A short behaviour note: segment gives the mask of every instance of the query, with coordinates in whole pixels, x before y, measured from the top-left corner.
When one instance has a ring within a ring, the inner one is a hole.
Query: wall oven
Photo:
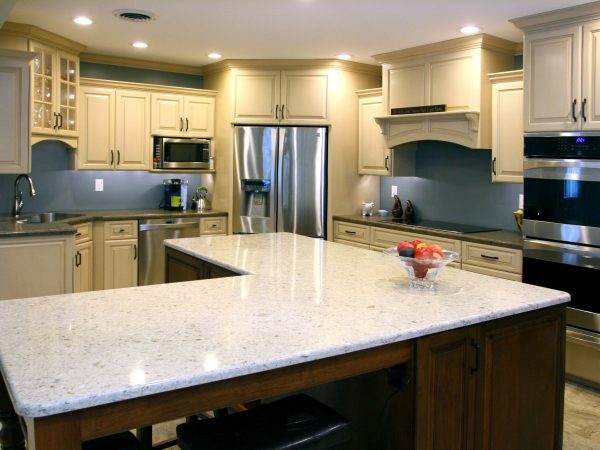
[[[600,277],[600,133],[583,133],[559,133],[525,134],[524,185],[524,218],[523,281],[529,283],[569,292],[572,297],[567,309],[567,375],[585,383],[600,387],[600,296],[596,293],[596,278]]]

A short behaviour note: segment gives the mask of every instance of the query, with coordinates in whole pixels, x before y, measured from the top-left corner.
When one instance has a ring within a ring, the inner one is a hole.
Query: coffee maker
[[[182,211],[186,210],[188,180],[182,179],[163,179],[164,193],[164,209],[167,210]]]

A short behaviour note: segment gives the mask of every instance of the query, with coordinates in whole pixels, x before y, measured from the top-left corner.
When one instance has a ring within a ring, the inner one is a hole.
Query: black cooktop
[[[456,233],[470,233],[492,231],[499,230],[496,228],[492,228],[480,226],[455,223],[441,221],[437,221],[417,219],[413,221],[408,221],[398,218],[391,218],[393,219],[382,220],[381,223],[398,224],[402,224],[409,225],[413,227],[435,230],[439,230]]]

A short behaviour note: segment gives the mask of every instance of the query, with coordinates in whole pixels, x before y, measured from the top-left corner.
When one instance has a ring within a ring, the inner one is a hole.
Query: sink
[[[43,212],[45,213],[40,213],[23,215],[19,217],[14,219],[17,223],[48,223],[65,220],[71,219],[83,216],[85,214],[73,213],[65,213]]]

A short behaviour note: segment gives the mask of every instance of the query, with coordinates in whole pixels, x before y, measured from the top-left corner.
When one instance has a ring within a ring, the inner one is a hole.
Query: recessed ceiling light
[[[138,42],[135,42],[131,45],[137,48],[143,49],[148,47],[148,44],[144,42],[140,41],[136,41]]]
[[[474,25],[468,25],[460,28],[459,31],[464,34],[474,34],[479,32],[482,31],[482,28]]]
[[[212,59],[218,59],[222,58],[222,56],[221,54],[216,52],[211,52],[213,53],[209,53],[207,56]]]
[[[351,60],[352,58],[352,56],[346,53],[342,53],[337,55],[337,58],[343,60]]]
[[[94,22],[89,18],[84,16],[78,16],[73,19],[74,22],[79,25],[90,25]]]

